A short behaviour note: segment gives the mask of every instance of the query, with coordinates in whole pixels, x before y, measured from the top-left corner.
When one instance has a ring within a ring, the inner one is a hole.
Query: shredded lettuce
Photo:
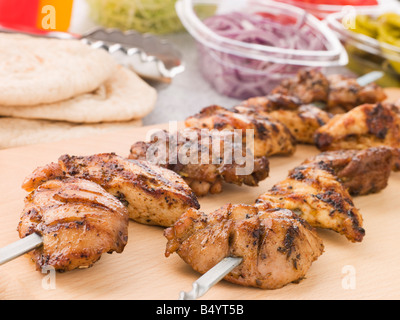
[[[176,13],[175,8],[176,0],[87,0],[90,7],[91,18],[97,23],[104,27],[111,28],[117,28],[123,30],[135,30],[142,33],[164,34],[171,33],[183,30],[183,27]]]

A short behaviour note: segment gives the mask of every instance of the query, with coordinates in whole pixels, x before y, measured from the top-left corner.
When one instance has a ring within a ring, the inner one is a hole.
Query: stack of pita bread
[[[101,133],[141,126],[141,119],[152,111],[157,99],[157,92],[133,72],[119,65],[106,51],[92,48],[76,40],[65,40],[38,38],[15,34],[0,34],[0,149],[25,145],[48,142],[80,137],[90,134]]]

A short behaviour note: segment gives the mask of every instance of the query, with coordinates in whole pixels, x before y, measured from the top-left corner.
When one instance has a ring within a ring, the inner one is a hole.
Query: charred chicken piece
[[[52,164],[38,169],[30,176],[26,180],[23,185],[24,190],[30,191],[49,179],[71,177],[85,179],[95,182],[117,198],[127,207],[130,218],[140,223],[166,227],[171,226],[189,207],[199,208],[199,204],[195,195],[182,178],[174,172],[151,164],[145,161],[129,160],[113,154],[100,154],[86,157],[80,157],[65,155],[59,158],[58,164]]]
[[[246,130],[254,130],[254,155],[257,157],[277,155],[292,155],[296,149],[296,142],[287,127],[267,116],[254,113],[238,113],[219,106],[211,106],[204,109],[199,113],[187,119],[185,123],[187,128],[191,128],[215,130],[242,130],[244,142],[246,138]]]
[[[36,232],[43,237],[43,246],[29,253],[32,258],[36,263],[38,270],[45,267],[52,267],[59,271],[69,271],[78,268],[87,268],[92,266],[104,253],[123,252],[128,236],[128,223],[129,219],[127,209],[115,198],[97,184],[87,180],[70,178],[72,179],[52,180],[45,182],[25,198],[25,207],[18,227],[19,237],[24,238]]]
[[[384,101],[387,97],[382,88],[375,84],[370,84],[364,87],[359,85],[356,78],[342,75],[332,75],[327,77],[317,70],[304,70],[299,72],[295,78],[283,81],[281,85],[272,91],[273,94],[281,94],[289,96],[293,96],[301,100],[302,104],[308,104],[321,102],[326,104],[326,111],[333,113],[344,113],[362,104],[371,103],[376,103]]]
[[[254,157],[251,150],[247,149],[241,135],[237,137],[232,131],[214,131],[195,129],[185,129],[175,133],[170,133],[163,131],[158,132],[150,142],[141,142],[134,144],[131,148],[130,159],[146,159],[157,165],[167,168],[181,175],[193,190],[197,196],[203,196],[209,193],[214,194],[222,192],[223,182],[239,185],[257,186],[259,182],[267,178],[269,174],[269,160],[265,157]]]
[[[268,117],[274,121],[284,124],[286,126],[298,143],[307,144],[314,144],[314,134],[318,129],[330,121],[333,115],[313,105],[301,105],[297,99],[283,96],[275,94],[270,96],[253,98],[243,102],[238,106],[234,108],[234,111],[241,114],[255,115],[256,114]]]
[[[287,179],[277,184],[269,191],[258,198],[257,203],[268,208],[280,208],[292,210],[314,227],[329,229],[346,236],[349,241],[356,242],[361,242],[365,234],[365,230],[362,228],[363,220],[359,210],[355,207],[352,199],[348,191],[329,168],[321,168],[310,163],[298,167],[291,171]]]
[[[400,114],[397,106],[390,104],[382,104],[380,103],[375,105],[367,104],[358,107],[343,115],[337,115],[329,122],[318,130],[315,135],[315,145],[322,151],[344,150],[355,149],[360,150],[382,146],[392,147],[395,154],[399,154],[398,148],[400,148]],[[400,170],[400,156],[395,163],[395,170]]]
[[[320,72],[316,70],[302,70],[292,79],[284,80],[281,84],[270,93],[275,94],[281,94],[287,96],[292,96],[300,99],[303,104],[310,104],[314,102],[327,102],[329,99],[330,83],[326,76]]]
[[[238,205],[228,205],[210,214],[205,214],[193,209],[189,209],[172,228],[165,230],[164,234],[168,240],[166,252],[167,257],[175,252],[188,264],[199,273],[205,273],[225,258],[230,256],[243,258],[243,263],[226,276],[225,280],[236,284],[266,289],[277,289],[293,282],[297,282],[303,279],[313,263],[323,253],[324,247],[322,241],[311,226],[291,211],[282,209],[265,209],[260,206]]]
[[[383,89],[374,83],[363,87],[358,84],[356,79],[351,77],[340,75],[332,75],[328,77],[330,85],[329,97],[327,104],[328,109],[333,113],[344,113],[354,108],[363,104],[372,104],[384,101],[387,97]]]
[[[256,97],[251,98],[242,102],[239,106],[251,109],[258,113],[269,112],[279,110],[283,110],[296,111],[304,104],[299,98],[292,96],[285,95],[277,93],[278,94],[271,94],[266,96]]]
[[[399,157],[394,153],[392,148],[386,147],[376,147],[363,150],[343,150],[326,152],[305,161],[303,164],[308,165],[314,165],[319,168],[332,172],[347,189],[352,196],[369,195],[367,194],[376,193],[384,189],[388,186],[388,181],[394,165]]]

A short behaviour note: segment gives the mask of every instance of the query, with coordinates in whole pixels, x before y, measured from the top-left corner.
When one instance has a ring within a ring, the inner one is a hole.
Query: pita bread
[[[45,103],[50,103],[71,98],[77,95],[93,91],[106,81],[114,72],[117,62],[103,49],[93,49],[80,41],[74,40],[64,40],[33,37],[17,34],[0,33],[0,105],[35,105]]]
[[[42,120],[31,120],[11,118],[0,118],[0,149],[23,146],[27,145],[52,142],[81,137],[91,135],[102,134],[115,131],[131,129],[142,125],[141,120],[137,120],[125,122],[108,123],[89,125],[88,124],[82,125],[73,124],[65,122],[57,122]]]
[[[157,94],[156,90],[145,82],[133,72],[119,65],[115,70],[113,76],[94,92],[80,95],[74,98],[56,103],[33,106],[17,106],[13,107],[5,106],[0,106],[0,116],[15,117],[29,119],[40,119],[66,121],[78,123],[93,123],[106,122],[125,121],[142,118],[149,114],[154,108],[157,98]]]

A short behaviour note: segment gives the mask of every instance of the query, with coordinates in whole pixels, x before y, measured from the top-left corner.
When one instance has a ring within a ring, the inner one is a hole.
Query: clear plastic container
[[[303,9],[315,16],[321,19],[325,19],[328,15],[339,12],[345,11],[348,5],[338,5],[320,4],[316,4],[310,3],[306,1],[296,0],[274,0],[281,2],[293,5]],[[373,9],[384,3],[385,2],[393,0],[378,0],[378,6],[366,6],[352,5],[356,8],[365,9]]]
[[[351,31],[348,27],[352,23],[351,18],[342,13],[336,13],[328,16],[326,20],[327,24],[337,35],[348,52],[349,58],[349,63],[348,68],[354,72],[361,75],[374,70],[380,70],[385,72],[385,77],[376,82],[380,85],[386,87],[400,86],[400,48],[377,40],[365,35]],[[354,12],[355,15],[368,15],[373,17],[377,17],[387,12],[395,12],[400,14],[400,6],[386,5],[376,9],[359,9]]]
[[[340,42],[331,30],[319,20],[297,7],[271,1],[237,0],[233,1],[213,0],[178,0],[176,6],[177,12],[183,24],[189,32],[198,42],[198,56],[201,70],[204,76],[214,87],[217,91],[224,95],[239,99],[246,99],[250,97],[266,95],[274,88],[280,84],[282,80],[295,76],[299,70],[306,68],[323,68],[346,65],[348,61],[347,54]],[[296,24],[305,24],[319,36],[318,40],[324,44],[326,50],[304,50],[288,49],[281,47],[243,42],[219,35],[204,24],[204,20],[199,17],[194,8],[199,9],[202,5],[206,6],[213,5],[217,6],[216,15],[235,12],[254,14],[266,13],[270,15],[289,18]]]
[[[93,20],[100,25],[107,28],[117,28],[123,30],[135,30],[142,33],[163,34],[171,33],[183,30],[183,27],[175,11],[175,6],[176,0],[87,0],[90,10],[90,15]]]

